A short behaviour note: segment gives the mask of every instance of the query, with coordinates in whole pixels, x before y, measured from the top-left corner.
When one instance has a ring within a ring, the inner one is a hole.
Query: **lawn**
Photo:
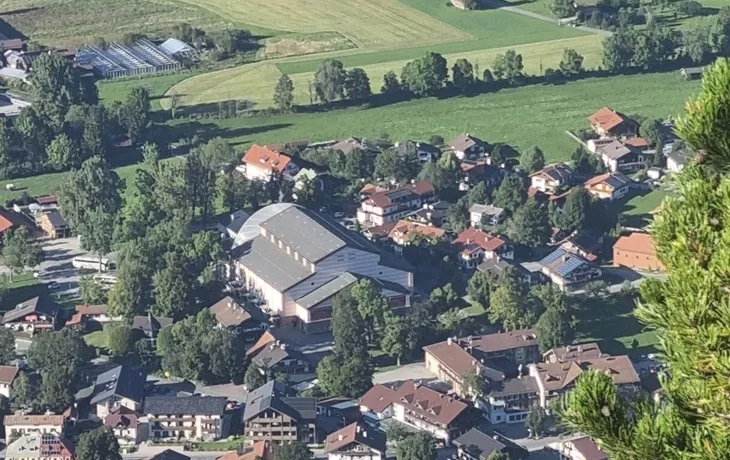
[[[83,336],[86,343],[90,346],[100,349],[104,349],[108,348],[108,335],[105,329],[100,330],[92,332],[87,334]]]
[[[190,77],[190,73],[176,73],[140,78],[130,78],[114,80],[101,80],[98,84],[99,95],[101,99],[107,102],[114,101],[125,101],[132,88],[136,86],[142,86],[148,89],[150,94],[152,110],[160,110],[160,105],[159,100],[170,87]]]
[[[0,288],[4,291],[2,294],[2,305],[0,311],[7,311],[11,309],[16,305],[37,296],[48,295],[48,291],[42,283],[29,272],[17,275],[13,274],[11,283],[9,275],[4,275],[0,276]]]
[[[273,90],[282,70],[290,75],[295,87],[295,104],[308,105],[310,101],[309,83],[312,79],[312,73],[307,68],[316,65],[318,61],[296,62],[276,64],[272,61],[243,66],[195,76],[179,83],[171,88],[167,94],[181,94],[181,104],[188,106],[203,104],[214,104],[222,100],[243,99],[257,108],[271,107]],[[546,67],[556,67],[560,60],[564,49],[569,47],[577,49],[585,58],[585,67],[597,66],[600,62],[601,48],[601,37],[589,36],[498,48],[485,49],[444,55],[451,64],[458,58],[466,58],[483,70],[491,65],[496,55],[505,53],[509,49],[513,49],[522,54],[526,72],[538,74]],[[369,75],[373,92],[379,92],[383,75],[391,70],[399,73],[408,60],[396,60],[369,64],[358,63]],[[360,57],[378,57],[370,54],[343,58],[345,64]],[[168,104],[164,98],[161,102],[163,107]],[[287,73],[287,69],[300,71]],[[421,52],[409,58],[421,56]]]
[[[186,4],[173,0],[4,0],[2,4],[2,18],[23,34],[37,41],[53,46],[68,46],[91,42],[97,37],[104,37],[108,40],[120,39],[125,33],[138,32],[157,34],[169,33],[173,25],[183,22],[187,22],[205,30],[219,30],[232,23],[232,18],[224,18],[191,4]]]
[[[587,116],[599,108],[607,105],[631,114],[640,114],[647,117],[660,117],[675,116],[682,112],[685,101],[699,89],[699,82],[681,80],[675,72],[654,74],[592,78],[560,85],[537,85],[503,90],[471,97],[458,97],[442,99],[427,98],[379,107],[359,107],[320,113],[305,113],[217,120],[213,118],[197,121],[179,120],[173,123],[190,136],[217,129],[216,134],[227,138],[241,149],[255,142],[264,144],[306,139],[312,142],[356,136],[376,138],[386,131],[393,140],[411,139],[424,140],[437,133],[447,138],[468,132],[491,142],[507,142],[521,149],[538,144],[546,153],[548,161],[567,160],[577,144],[565,134],[565,130],[587,127]]]
[[[396,0],[318,0],[314,2],[310,0],[239,0],[235,2],[224,0],[187,0],[192,3],[228,19],[260,27],[293,32],[339,32],[359,47],[371,49],[389,49],[418,44],[436,43],[468,39],[467,34],[428,15],[411,8]]]
[[[658,340],[655,330],[648,330],[632,315],[636,304],[636,297],[632,295],[616,294],[602,299],[592,298],[586,300],[579,305],[577,334],[579,341],[598,341],[601,350],[612,355],[629,354],[644,354],[656,351]],[[634,347],[634,340],[638,341],[638,346]]]

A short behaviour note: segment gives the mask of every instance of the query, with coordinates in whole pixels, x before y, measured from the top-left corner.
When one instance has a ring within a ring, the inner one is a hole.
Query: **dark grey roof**
[[[234,252],[240,262],[252,271],[259,277],[276,289],[282,292],[313,275],[312,271],[281,250],[264,236],[260,235],[236,248]]]
[[[576,254],[574,254],[561,248],[559,248],[541,260],[540,263],[543,266],[548,266],[551,271],[562,277],[565,277],[578,268],[589,263],[584,258]],[[560,258],[564,259],[561,263],[554,265]]]
[[[478,428],[472,428],[454,441],[455,445],[468,450],[469,446],[473,446],[478,450],[478,458],[487,458],[492,452],[500,452],[506,448],[507,446],[498,440]],[[477,455],[477,450],[470,451],[473,455]]]
[[[534,174],[544,173],[554,180],[562,180],[568,178],[573,174],[573,170],[565,163],[558,163],[551,165],[547,166],[542,170]]]
[[[417,152],[426,152],[437,155],[441,153],[440,149],[428,143],[419,142],[408,140],[402,142],[397,145],[396,150],[399,154],[403,155],[407,154],[409,149],[413,148],[412,149]]]
[[[287,359],[296,359],[306,361],[304,354],[288,346],[283,346],[273,344],[266,347],[256,354],[252,361],[262,368],[267,370],[272,368],[277,364]]]
[[[273,380],[248,393],[245,406],[243,418],[244,422],[248,421],[269,408],[277,412],[288,416],[296,420],[300,418],[299,413],[287,404],[282,401],[287,387]]]
[[[537,393],[540,391],[534,378],[524,375],[520,378],[510,378],[493,382],[490,386],[490,395],[499,398],[512,395],[517,395],[527,393]]]
[[[97,376],[90,402],[94,404],[104,401],[113,396],[117,396],[127,398],[141,404],[144,396],[144,390],[146,379],[146,373],[139,369],[130,367],[126,365],[121,365],[103,373]]]
[[[67,227],[67,223],[60,213],[56,210],[52,210],[45,213],[49,221],[53,227],[57,229],[59,228],[63,228]]]
[[[409,294],[410,292],[407,288],[402,285],[392,281],[384,280],[379,278],[371,277],[360,275],[354,275],[360,278],[365,278],[370,280],[375,288],[383,290],[387,290],[403,294]]]
[[[167,448],[166,450],[144,460],[190,460],[190,457]]]
[[[143,412],[146,414],[179,414],[202,415],[223,415],[227,402],[227,397],[199,396],[175,397],[163,397],[149,397],[145,398]]]
[[[157,317],[150,315],[143,316],[134,316],[132,324],[132,329],[138,329],[142,330],[146,332],[151,332],[158,331],[162,328],[171,325],[173,321],[172,318],[162,317]]]
[[[615,160],[619,159],[633,152],[623,144],[615,140],[607,144],[598,147],[598,152],[606,156],[607,158]]]
[[[299,207],[291,207],[264,221],[260,226],[313,263],[316,262],[345,246],[346,242],[325,225],[324,219],[319,218],[315,213]]]
[[[3,324],[24,318],[27,314],[38,313],[54,317],[58,310],[58,305],[50,299],[46,297],[35,297],[26,301],[16,305],[14,309],[7,312],[3,315],[2,322]]]
[[[323,302],[354,283],[358,281],[357,277],[348,272],[344,272],[339,276],[326,283],[318,288],[297,300],[297,304],[307,309],[311,308]]]
[[[282,402],[298,413],[300,420],[316,420],[316,398],[294,397],[286,397],[282,398]]]
[[[607,177],[605,181],[607,184],[615,189],[619,189],[626,186],[631,184],[633,182],[630,178],[623,174],[619,172],[613,173]]]

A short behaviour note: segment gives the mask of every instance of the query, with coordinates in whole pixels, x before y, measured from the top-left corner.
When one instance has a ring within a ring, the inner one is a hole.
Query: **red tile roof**
[[[435,227],[405,220],[399,220],[389,233],[388,236],[391,239],[399,238],[398,239],[408,240],[410,234],[420,234],[430,238],[441,238],[446,234],[445,230]]]
[[[481,229],[471,228],[460,233],[453,243],[455,245],[459,248],[461,253],[467,255],[472,253],[481,249],[485,251],[494,251],[508,243],[507,237],[493,235]]]
[[[420,416],[425,419],[447,426],[468,409],[468,405],[461,401],[409,380],[405,382],[396,390],[393,403],[405,406],[408,410]]]
[[[644,148],[649,146],[649,142],[646,138],[637,137],[635,138],[628,139],[624,141],[624,145],[637,148]]]
[[[230,452],[217,458],[216,460],[254,460],[260,458],[264,460],[274,460],[275,458],[276,451],[278,447],[277,445],[267,441],[259,441],[243,450]]]
[[[66,326],[71,326],[76,325],[81,323],[85,317],[90,316],[95,316],[106,315],[108,311],[108,305],[79,305],[75,307],[75,314],[66,322]]]
[[[61,415],[8,415],[4,417],[4,426],[31,426],[50,425],[59,426],[64,424],[66,416]]]
[[[58,200],[57,196],[53,195],[43,195],[35,198],[38,204],[42,205],[53,204],[57,204]]]
[[[370,390],[361,397],[359,402],[360,406],[364,407],[376,413],[381,413],[392,404],[395,394],[394,390],[383,385],[378,384],[373,386]]]
[[[366,446],[374,450],[384,453],[386,448],[384,436],[380,435],[373,429],[368,436],[367,428],[355,422],[331,434],[326,438],[324,452],[326,454],[333,453],[353,443],[355,443]]]
[[[623,123],[626,120],[617,112],[608,107],[604,107],[589,117],[591,125],[602,128],[605,131],[609,131]]]
[[[424,347],[424,351],[432,356],[436,359],[445,367],[451,371],[455,376],[463,376],[477,368],[481,368],[481,364],[471,355],[459,345],[458,341],[451,340],[437,343]]]
[[[104,424],[109,427],[114,428],[121,426],[125,428],[136,429],[139,423],[138,415],[134,414],[109,414],[104,420]]]
[[[11,384],[15,379],[19,371],[19,369],[15,366],[0,366],[0,383]]]
[[[570,441],[575,449],[582,455],[585,460],[608,460],[609,456],[596,445],[596,443],[589,437],[587,436]]]
[[[283,172],[286,167],[291,161],[291,157],[285,154],[280,153],[258,145],[253,145],[246,153],[243,158],[242,161],[247,164],[251,164],[266,170],[271,171]]]
[[[618,249],[620,251],[644,254],[654,256],[656,253],[653,239],[650,234],[636,232],[626,236],[620,237],[613,246],[614,250]]]
[[[539,377],[547,391],[554,391],[566,389],[584,372],[591,370],[607,373],[616,384],[638,384],[640,379],[630,359],[626,355],[621,356],[598,358],[572,361],[564,363],[541,363],[537,365]]]
[[[412,184],[408,184],[397,188],[373,193],[367,198],[366,202],[383,208],[391,205],[395,202],[391,200],[391,197],[404,191],[409,192],[415,196],[411,197],[414,199],[435,193],[435,190],[429,182],[425,181],[419,181]],[[398,200],[405,202],[406,200]]]

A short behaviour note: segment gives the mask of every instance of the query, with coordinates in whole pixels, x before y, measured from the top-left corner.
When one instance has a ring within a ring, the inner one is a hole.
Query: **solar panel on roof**
[[[574,270],[581,266],[584,262],[576,257],[572,257],[563,264],[561,264],[555,272],[562,276],[566,276]]]

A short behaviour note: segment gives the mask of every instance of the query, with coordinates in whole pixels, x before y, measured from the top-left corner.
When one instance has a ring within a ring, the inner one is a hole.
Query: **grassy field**
[[[344,35],[359,47],[376,49],[381,48],[393,48],[411,44],[431,43],[461,40],[469,37],[460,30],[442,23],[430,16],[409,8],[397,0],[370,0],[366,2],[355,0],[319,0],[315,2],[304,0],[240,0],[236,2],[221,0],[187,0],[223,17],[260,27],[266,27],[293,32],[316,32],[335,31]]]
[[[190,76],[188,73],[176,73],[174,74],[162,75],[143,78],[132,78],[120,80],[102,80],[98,83],[98,87],[100,99],[107,101],[125,101],[131,89],[136,86],[143,86],[149,90],[152,110],[157,110],[161,109],[160,100],[168,89],[172,86],[184,80]]]
[[[310,141],[319,141],[357,136],[375,138],[385,131],[395,140],[409,139],[424,140],[437,133],[447,138],[467,132],[491,142],[507,142],[521,149],[537,144],[544,150],[549,161],[568,159],[577,144],[565,134],[565,130],[587,127],[587,116],[599,108],[608,105],[630,114],[640,114],[647,117],[666,117],[681,114],[685,100],[699,89],[699,82],[681,80],[676,73],[672,73],[592,78],[560,85],[537,85],[519,88],[512,88],[471,97],[459,97],[440,100],[429,98],[372,108],[362,107],[320,113],[290,114],[265,117],[224,119],[207,119],[199,121],[178,121],[174,123],[191,136],[197,132],[203,134],[213,129],[242,149],[253,143],[270,143],[306,139]]]
[[[295,86],[295,104],[306,105],[310,103],[309,83],[312,79],[312,73],[304,69],[316,65],[317,61],[296,62],[277,64],[273,61],[253,64],[195,76],[178,83],[169,90],[167,95],[176,94],[181,95],[181,104],[188,106],[215,103],[222,100],[244,99],[257,108],[271,107],[273,90],[282,70],[302,70],[297,73],[288,73]],[[586,68],[600,64],[601,38],[597,36],[580,37],[499,48],[493,48],[444,55],[451,64],[458,58],[466,58],[483,69],[489,67],[497,54],[502,54],[509,49],[513,49],[522,54],[526,72],[539,74],[544,68],[554,67],[560,62],[564,48],[571,47],[576,49],[584,55]],[[382,83],[382,75],[392,70],[399,74],[407,59],[361,65],[370,77],[373,92],[378,92]],[[164,98],[161,103],[164,108],[168,103]],[[358,56],[351,56],[354,60]]]
[[[205,30],[219,30],[234,23],[232,19],[222,17],[190,4],[184,4],[173,0],[4,0],[0,4],[0,17],[25,35],[33,39],[53,46],[74,45],[93,41],[95,37],[104,37],[108,40],[120,39],[127,32],[168,33],[175,24],[187,22]]]

